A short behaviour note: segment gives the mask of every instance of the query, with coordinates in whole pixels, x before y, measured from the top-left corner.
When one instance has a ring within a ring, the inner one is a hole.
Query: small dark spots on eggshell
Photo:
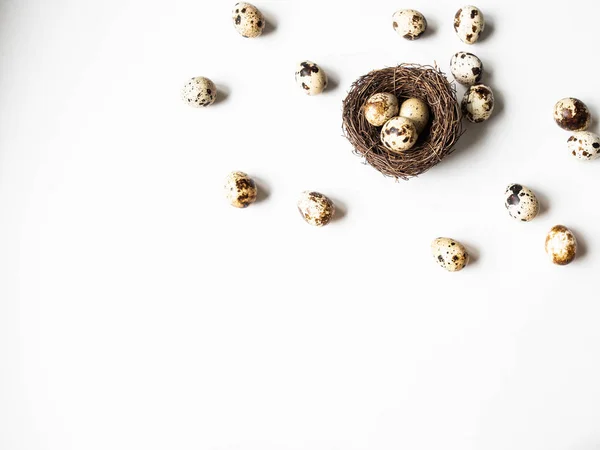
[[[595,142],[592,144],[593,148],[597,149],[600,148],[600,143],[596,142]]]
[[[246,13],[246,8],[242,8],[241,13]]]
[[[398,25],[397,22],[394,21],[393,24],[393,28],[396,29],[397,29]]]
[[[264,27],[263,26],[263,24],[262,20],[260,20],[257,22],[257,26],[260,28]]]
[[[477,28],[474,24],[472,27],[472,31],[475,33],[477,32]]]
[[[460,21],[460,16],[462,12],[462,9],[459,9],[455,15],[454,23],[454,27],[456,31],[460,26],[461,20]]]
[[[471,12],[471,17],[472,19],[476,17],[479,13],[479,11],[475,9],[474,8]]]
[[[238,25],[241,23],[241,17],[242,16],[238,15],[235,20],[235,24]]]

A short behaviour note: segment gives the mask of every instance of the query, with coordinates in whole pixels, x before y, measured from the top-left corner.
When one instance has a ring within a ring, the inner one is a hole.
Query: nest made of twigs
[[[357,79],[352,85],[343,103],[343,126],[344,134],[353,146],[356,154],[364,157],[366,162],[385,175],[406,180],[421,174],[437,164],[454,150],[454,146],[462,133],[461,114],[457,100],[455,87],[437,67],[408,64],[402,64],[398,66],[373,71]],[[386,149],[380,139],[380,127],[373,126],[367,121],[363,112],[363,107],[369,96],[379,92],[395,93],[400,103],[409,98],[419,98],[428,104],[430,112],[429,126],[421,133],[417,142],[411,149],[401,153],[394,153]]]

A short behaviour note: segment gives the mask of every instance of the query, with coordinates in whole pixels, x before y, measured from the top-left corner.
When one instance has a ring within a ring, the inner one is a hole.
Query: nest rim
[[[344,135],[353,146],[355,154],[364,158],[364,161],[386,176],[406,180],[420,175],[436,165],[453,152],[456,144],[463,132],[461,109],[456,94],[456,87],[437,66],[413,64],[401,64],[397,66],[374,70],[354,81],[343,102],[342,127]],[[423,100],[429,106],[430,118],[427,128],[421,133],[417,142],[410,150],[400,153],[394,153],[384,147],[380,139],[380,127],[372,126],[366,119],[363,112],[364,105],[370,96],[379,92],[391,92],[398,98],[400,104],[408,98],[417,98]]]

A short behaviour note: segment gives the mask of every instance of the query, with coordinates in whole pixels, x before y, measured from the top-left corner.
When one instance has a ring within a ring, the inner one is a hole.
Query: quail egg
[[[481,84],[472,86],[466,91],[462,100],[462,111],[464,116],[470,121],[474,123],[482,122],[489,119],[493,111],[494,105],[494,98],[492,90],[488,86]]]
[[[397,97],[390,93],[376,93],[367,100],[364,107],[364,112],[366,120],[372,125],[377,126],[381,126],[390,119],[398,114],[399,107]]]
[[[214,83],[209,79],[205,77],[194,77],[186,83],[181,92],[181,97],[184,102],[193,107],[203,107],[211,105],[216,100],[217,94],[217,89]]]
[[[261,35],[265,26],[265,20],[261,12],[252,4],[243,2],[239,2],[234,7],[232,13],[232,19],[234,23],[234,26],[240,35],[247,38],[253,38]]]
[[[581,100],[574,98],[563,98],[556,103],[554,107],[554,118],[558,126],[568,131],[583,131],[587,129],[591,121],[591,115],[586,105]]]
[[[447,270],[447,271],[454,272],[462,270],[468,262],[469,256],[464,246],[458,242],[450,238],[440,237],[432,241],[431,248],[433,256],[440,266]]]
[[[239,208],[245,208],[256,201],[257,195],[257,187],[255,181],[243,172],[236,171],[229,174],[225,181],[225,193],[228,200],[232,206]]]
[[[528,188],[519,184],[510,184],[505,191],[505,206],[509,214],[512,218],[526,222],[530,221],[538,215],[539,209],[539,203],[534,193]]]
[[[321,93],[327,87],[327,77],[323,69],[313,62],[309,61],[302,61],[297,67],[295,78],[297,85],[301,87],[307,95],[316,95]]]
[[[583,160],[592,160],[598,158],[600,155],[600,136],[594,133],[587,131],[579,131],[570,136],[567,142],[568,147],[574,157]]]
[[[410,9],[396,11],[393,15],[393,27],[396,32],[405,39],[412,40],[418,39],[425,31],[427,27],[427,22],[424,16],[418,11]]]
[[[332,201],[324,195],[320,193],[312,191],[304,191],[301,195],[297,203],[298,210],[306,222],[311,225],[319,227],[326,225],[331,221],[335,213],[335,207]]]
[[[483,65],[480,59],[475,54],[464,52],[458,52],[451,57],[450,67],[452,74],[457,82],[463,85],[470,86],[479,83],[482,77],[483,71]]]
[[[380,135],[381,140],[384,146],[389,150],[396,153],[401,153],[413,147],[418,138],[418,134],[414,124],[411,120],[403,117],[394,117],[385,123],[381,130]]]
[[[463,8],[459,9],[455,15],[454,24],[454,28],[459,38],[466,44],[473,44],[478,40],[485,27],[485,22],[483,14],[476,6],[464,6]]]
[[[545,249],[550,259],[554,264],[561,265],[566,265],[573,261],[576,255],[577,247],[576,239],[573,233],[566,227],[562,225],[555,225],[547,234],[545,242]]]
[[[400,107],[399,116],[409,119],[413,122],[418,134],[421,134],[427,125],[429,118],[429,107],[423,100],[415,98],[411,98],[404,101]]]

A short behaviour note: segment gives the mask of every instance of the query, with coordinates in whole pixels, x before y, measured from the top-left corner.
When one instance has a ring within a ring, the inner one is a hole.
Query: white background
[[[2,450],[202,449],[207,450],[426,450],[597,450],[600,446],[600,388],[598,276],[600,272],[600,162],[578,162],[566,149],[568,134],[553,123],[552,106],[565,95],[583,99],[598,118],[598,2],[477,1],[489,24],[483,40],[469,48],[453,34],[453,16],[461,3],[434,1],[256,1],[270,23],[266,34],[255,40],[242,39],[235,31],[230,18],[233,1],[179,0],[163,1],[4,0],[0,4],[0,444]],[[485,62],[484,80],[496,93],[496,111],[490,122],[468,127],[455,154],[418,179],[396,183],[361,163],[341,134],[341,102],[353,80],[371,70],[403,62],[438,63],[445,72],[453,52],[471,50]],[[341,211],[336,221],[321,230],[305,225],[294,206],[299,192],[309,189],[331,196]],[[542,201],[542,214],[530,224],[512,221],[503,205],[503,189],[514,181],[531,187]],[[243,211],[229,207],[222,193],[223,178],[232,170],[244,170],[259,180],[262,201]],[[559,222],[573,229],[581,247],[576,261],[568,267],[552,266],[542,248],[547,230]],[[446,273],[433,260],[428,245],[438,235],[463,241],[475,258],[461,273]],[[180,102],[179,90],[189,77],[211,77],[223,94],[212,107],[197,111]],[[294,83],[295,64],[304,59],[314,60],[329,73],[332,88],[319,97],[306,97]],[[392,31],[391,14],[404,6],[422,10],[431,27],[421,41],[407,42]]]

